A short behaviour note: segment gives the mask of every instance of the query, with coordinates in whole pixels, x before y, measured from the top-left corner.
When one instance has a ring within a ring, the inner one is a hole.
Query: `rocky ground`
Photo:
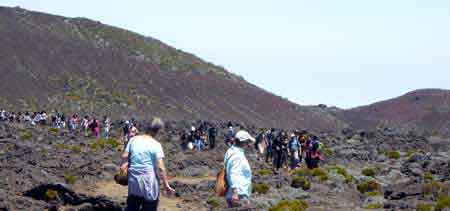
[[[385,210],[441,210],[450,207],[449,191],[450,187],[450,140],[437,137],[426,137],[404,132],[397,129],[386,129],[371,132],[346,130],[336,134],[319,134],[325,145],[326,160],[319,169],[309,170],[303,168],[296,171],[285,171],[276,175],[272,173],[268,164],[260,162],[254,150],[247,153],[254,170],[254,194],[251,199],[257,210],[280,210],[284,207],[297,207],[299,211],[306,207],[310,210],[362,210],[366,209]],[[16,124],[0,123],[0,210],[123,210],[128,189],[113,183],[113,176],[118,170],[120,151],[122,147],[116,138],[108,140],[83,137],[47,127],[31,127]],[[214,197],[214,177],[219,170],[226,149],[225,145],[220,144],[217,149],[200,152],[186,152],[181,149],[178,131],[183,125],[172,124],[160,138],[167,156],[166,161],[170,174],[172,184],[178,192],[177,197],[168,198],[162,197],[161,210],[208,210],[225,208],[224,199]],[[118,137],[119,133],[118,129],[113,132],[113,137]]]

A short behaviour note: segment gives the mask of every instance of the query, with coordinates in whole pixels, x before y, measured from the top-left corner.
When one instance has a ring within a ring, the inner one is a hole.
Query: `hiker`
[[[77,128],[78,122],[78,116],[77,114],[73,114],[71,118],[69,120],[69,129],[71,132],[75,132]]]
[[[228,129],[227,133],[225,135],[225,143],[227,146],[231,146],[231,143],[234,137],[234,130],[232,126],[229,126]]]
[[[32,119],[29,112],[26,112],[23,118],[24,122],[32,122]]]
[[[195,140],[194,145],[197,150],[200,151],[203,149],[205,144],[204,143],[202,132],[200,129],[197,129],[194,134],[194,138]]]
[[[273,162],[274,171],[277,172],[283,167],[287,159],[287,151],[288,149],[286,137],[286,133],[283,131],[281,131],[275,139],[273,145],[273,151],[274,155]]]
[[[89,122],[89,116],[85,116],[82,120],[81,123],[81,127],[80,127],[82,131],[83,133],[84,131],[84,135],[85,137],[88,136]]]
[[[175,190],[169,185],[167,174],[163,159],[164,157],[164,153],[161,144],[155,139],[159,132],[164,126],[163,121],[157,118],[152,121],[150,126],[145,128],[144,134],[133,137],[129,142],[122,155],[122,163],[121,167],[122,171],[128,171],[128,186],[127,211],[138,211],[142,210],[149,211],[156,211],[158,207],[160,192],[160,179],[164,186],[166,193],[170,195],[174,194]]]
[[[122,129],[123,135],[123,139],[124,147],[126,147],[128,142],[129,133],[130,127],[130,123],[127,119],[124,123],[124,125]]]
[[[187,149],[192,150],[194,149],[194,144],[196,140],[196,128],[192,126],[187,138],[187,146],[186,144]]]
[[[47,125],[47,119],[48,117],[45,111],[42,111],[41,113],[40,124],[45,125]]]
[[[209,128],[208,133],[209,138],[208,136],[209,141],[210,149],[214,149],[215,147],[215,143],[217,134],[217,130],[215,126],[216,125],[213,125]]]
[[[307,145],[305,161],[309,169],[313,169],[318,167],[320,160],[322,160],[322,157],[319,150],[320,150],[322,144],[321,144],[317,136],[313,136],[307,141]]]
[[[111,125],[111,120],[106,116],[104,116],[103,119],[104,119],[103,122],[103,136],[107,138],[109,138],[109,134]]]
[[[266,156],[266,163],[270,163],[272,161],[273,157],[273,143],[275,135],[275,130],[274,128],[270,128],[272,129],[268,131],[266,137]]]
[[[5,121],[6,119],[6,111],[2,109],[0,112],[0,119],[1,121]]]
[[[292,170],[297,168],[301,160],[300,153],[301,155],[301,146],[297,136],[295,133],[291,134],[291,138],[289,142],[289,147],[290,163],[290,167]]]
[[[251,146],[251,144],[255,142],[255,139],[247,132],[242,130],[237,132],[235,136],[231,147],[227,151],[224,158],[224,164],[226,175],[226,179],[228,186],[227,191],[225,195],[226,200],[230,208],[235,207],[246,206],[250,206],[249,199],[250,195],[252,191],[251,189],[252,181],[252,171],[249,163],[245,155],[245,150]]]
[[[266,147],[265,139],[265,137],[266,139],[264,130],[260,130],[260,131],[256,137],[255,149],[258,151],[260,155],[264,156],[264,152]]]
[[[95,137],[99,137],[100,131],[100,124],[99,122],[95,117],[89,125],[89,127],[92,133]]]

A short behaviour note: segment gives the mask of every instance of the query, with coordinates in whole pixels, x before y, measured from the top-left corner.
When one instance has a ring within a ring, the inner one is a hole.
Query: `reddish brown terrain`
[[[366,106],[364,106],[342,112],[343,118],[345,121],[350,122],[353,127],[364,129],[369,129],[391,125],[392,126],[410,128],[417,130],[425,130],[431,133],[439,133],[450,134],[450,90],[428,89],[423,90],[419,90],[408,93],[400,97],[392,99]]]
[[[167,119],[178,120],[202,119],[207,120],[234,121],[268,127],[305,127],[323,130],[342,128],[344,124],[333,116],[319,109],[299,106],[249,83],[242,78],[229,72],[223,68],[207,62],[193,55],[174,48],[152,38],[83,18],[69,18],[28,11],[23,9],[0,7],[0,70],[2,77],[0,88],[0,104],[12,110],[30,110],[57,109],[63,111],[77,111],[99,115],[107,114],[117,117],[133,115],[139,117],[157,115]]]

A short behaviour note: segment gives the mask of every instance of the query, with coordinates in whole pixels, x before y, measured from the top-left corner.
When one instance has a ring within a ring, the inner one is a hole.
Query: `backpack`
[[[222,169],[222,170],[218,172],[216,179],[216,183],[215,190],[216,196],[221,197],[225,196],[225,195],[227,191],[228,186],[226,178],[226,174],[225,169]]]

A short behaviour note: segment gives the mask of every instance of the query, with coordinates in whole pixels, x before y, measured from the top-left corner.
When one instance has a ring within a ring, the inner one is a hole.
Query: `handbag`
[[[228,186],[226,179],[226,174],[225,169],[222,169],[222,170],[218,172],[216,179],[216,186],[215,188],[216,196],[222,197],[226,194]]]

